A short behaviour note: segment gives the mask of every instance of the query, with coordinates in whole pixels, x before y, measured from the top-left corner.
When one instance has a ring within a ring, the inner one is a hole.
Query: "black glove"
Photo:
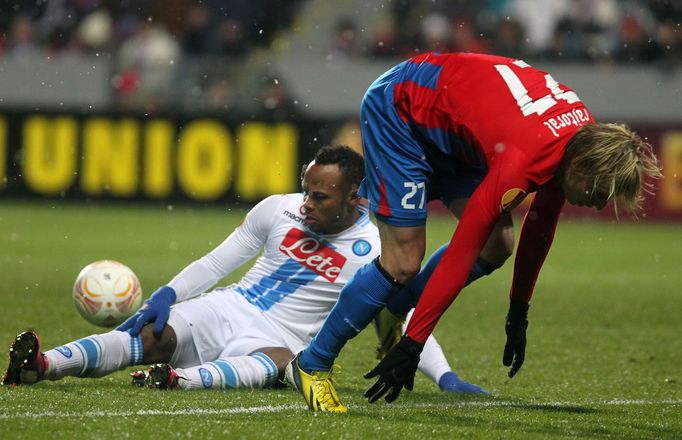
[[[508,374],[511,379],[516,374],[524,363],[526,343],[526,330],[528,326],[527,314],[528,314],[529,305],[524,302],[511,299],[508,313],[506,317],[505,330],[507,337],[503,357],[503,365],[511,367]]]
[[[364,395],[368,399],[369,403],[374,403],[386,393],[385,401],[389,403],[397,399],[403,387],[409,390],[413,390],[415,372],[419,363],[419,357],[424,345],[413,340],[405,334],[400,340],[387,354],[376,367],[364,375],[365,380],[378,376],[377,382],[367,390]]]

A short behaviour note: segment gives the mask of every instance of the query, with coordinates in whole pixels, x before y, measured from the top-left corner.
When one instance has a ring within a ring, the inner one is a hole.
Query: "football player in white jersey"
[[[314,337],[335,303],[342,288],[359,268],[378,256],[379,236],[357,191],[363,175],[363,158],[347,146],[321,148],[303,174],[302,193],[270,196],[255,206],[229,237],[215,249],[183,270],[166,285],[158,289],[138,312],[115,330],[73,341],[42,353],[37,333],[30,331],[18,335],[10,350],[10,365],[3,378],[4,385],[31,384],[44,379],[57,380],[66,376],[97,378],[133,365],[154,364],[151,368],[133,374],[133,383],[158,388],[200,389],[205,388],[261,388],[280,384],[287,364]],[[451,370],[437,342],[431,339],[422,355],[422,371],[446,391],[478,393],[483,390],[458,378]],[[238,283],[203,294],[210,287],[262,251],[262,255]]]

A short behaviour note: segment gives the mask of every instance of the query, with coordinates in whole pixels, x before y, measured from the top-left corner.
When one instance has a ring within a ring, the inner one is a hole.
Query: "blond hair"
[[[653,194],[653,185],[649,179],[662,177],[657,159],[650,144],[643,140],[625,125],[610,123],[596,123],[586,125],[580,128],[568,143],[565,156],[570,164],[572,172],[593,178],[593,193],[602,195],[608,199],[613,198],[616,206],[621,205],[631,212],[640,208],[645,194]]]

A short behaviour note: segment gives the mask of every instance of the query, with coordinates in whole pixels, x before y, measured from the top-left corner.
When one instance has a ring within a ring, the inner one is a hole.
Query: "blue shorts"
[[[410,125],[399,117],[394,102],[394,84],[399,80],[402,64],[388,71],[374,82],[365,94],[361,106],[361,127],[365,165],[365,177],[360,187],[360,194],[369,200],[371,210],[379,220],[394,226],[419,226],[425,224],[427,216],[427,201],[440,200],[447,204],[456,198],[468,198],[479,185],[485,174],[480,168],[474,168],[458,161],[436,148],[430,148],[415,135]]]

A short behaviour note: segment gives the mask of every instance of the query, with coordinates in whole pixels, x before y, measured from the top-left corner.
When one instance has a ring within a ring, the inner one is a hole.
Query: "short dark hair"
[[[350,186],[358,187],[364,176],[364,159],[360,154],[347,145],[328,145],[319,149],[315,155],[314,160],[316,164],[327,165],[336,164],[339,168],[344,177]]]

